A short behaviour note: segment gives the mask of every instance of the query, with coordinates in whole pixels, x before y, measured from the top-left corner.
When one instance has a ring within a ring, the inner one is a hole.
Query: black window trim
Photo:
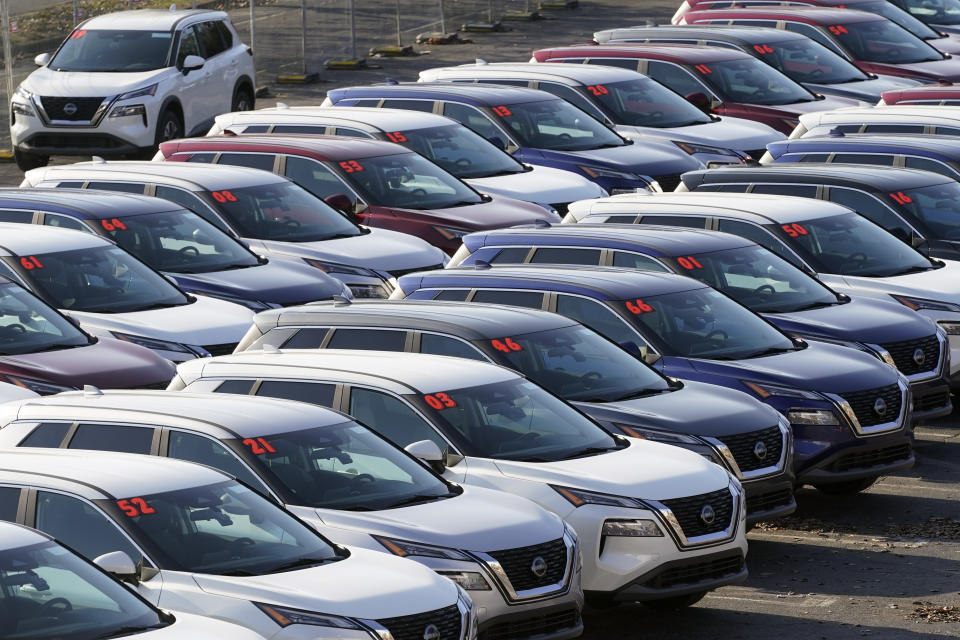
[[[456,340],[463,343],[469,347],[482,357],[486,362],[497,363],[469,340],[456,335],[429,330],[413,330],[413,340],[408,351],[415,353],[422,353],[421,348],[421,336],[425,334]],[[430,355],[437,355],[435,354],[427,354]]]
[[[615,301],[602,300],[592,297],[580,294],[567,292],[555,292],[549,312],[557,313],[557,302],[560,295],[584,299],[598,304],[604,307],[620,320],[628,329],[642,340],[643,344],[636,345],[641,349],[645,347],[649,353],[659,354],[662,352],[656,348],[647,337],[642,334],[610,303]],[[586,328],[599,334],[588,326],[579,323]],[[608,337],[600,335],[605,339],[610,340]],[[579,322],[571,317],[570,319]]]
[[[843,189],[859,193],[869,197],[876,201],[882,207],[898,219],[913,233],[920,237],[924,237],[903,215],[880,198],[876,194],[852,187],[833,185],[824,185],[825,199],[829,199],[831,189]],[[885,229],[882,225],[873,221],[865,215],[858,212],[858,214]]]
[[[126,426],[150,429],[153,431],[149,453],[140,455],[150,455],[154,456],[159,455],[160,443],[160,435],[161,427],[157,425],[152,425],[138,422],[122,421],[104,420],[94,418],[90,419],[85,419],[73,420],[59,448],[64,449],[70,449],[70,445],[75,437],[81,425],[86,426]],[[107,450],[93,449],[95,451],[105,451]]]

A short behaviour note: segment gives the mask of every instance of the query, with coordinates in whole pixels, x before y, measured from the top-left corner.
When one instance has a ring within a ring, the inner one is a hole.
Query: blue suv
[[[668,227],[598,224],[522,227],[469,234],[449,265],[504,264],[567,264],[613,266],[676,273],[693,277],[724,293],[789,334],[861,350],[899,369],[910,381],[913,399],[914,423],[949,414],[952,410],[949,391],[949,349],[945,333],[931,320],[893,301],[849,297],[835,292],[815,278],[770,251],[745,238],[721,232]]]
[[[605,267],[520,266],[516,267],[445,269],[403,276],[393,297],[502,303],[554,311],[575,319],[651,363],[664,374],[683,379],[711,383],[747,391],[787,416],[795,437],[794,467],[799,484],[811,484],[825,493],[840,494],[856,492],[869,487],[878,477],[913,465],[909,383],[902,374],[862,352],[841,346],[792,338],[721,293],[696,280],[681,275]]]
[[[0,189],[0,222],[34,224],[77,230],[106,237],[153,269],[166,275],[185,291],[241,304],[255,311],[331,298],[335,295],[351,296],[343,283],[301,262],[266,258],[256,255],[239,242],[195,213],[167,200],[145,196],[105,191],[62,189]]]
[[[436,83],[412,83],[377,85],[329,90],[324,105],[394,108],[440,113],[461,123],[512,154],[522,162],[568,170],[585,176],[611,193],[629,192],[649,187],[655,179],[662,190],[671,190],[679,184],[681,173],[705,167],[703,163],[668,141],[651,138],[635,143],[620,136],[604,124],[572,104],[545,91],[502,85]]]

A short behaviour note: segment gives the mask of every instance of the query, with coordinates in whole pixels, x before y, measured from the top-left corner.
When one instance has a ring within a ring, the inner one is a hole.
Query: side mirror
[[[424,462],[432,469],[438,473],[442,473],[446,469],[443,453],[436,443],[430,440],[422,440],[411,443],[404,448],[410,454]]]
[[[698,108],[707,113],[711,113],[711,102],[708,96],[702,92],[694,92],[684,96],[687,101]]]
[[[39,67],[43,67],[47,65],[51,59],[51,54],[45,52],[38,55],[34,57],[34,61],[35,65]]]
[[[139,582],[138,578],[139,572],[138,568],[128,554],[122,551],[115,551],[100,556],[94,559],[93,563],[103,570],[113,575],[122,581],[129,582],[135,585]]]
[[[188,55],[184,60],[182,67],[182,70],[185,76],[190,72],[202,68],[206,62],[202,57],[195,55]]]

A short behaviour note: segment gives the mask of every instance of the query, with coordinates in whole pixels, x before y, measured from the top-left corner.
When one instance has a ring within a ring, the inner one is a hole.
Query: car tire
[[[180,138],[184,136],[183,125],[181,118],[173,109],[167,108],[161,115],[158,121],[155,136],[155,146],[159,146],[160,143],[169,140]]]
[[[837,483],[818,485],[813,486],[823,494],[835,496],[851,495],[865,490],[874,484],[878,479],[878,477],[874,477]]]
[[[246,87],[241,87],[236,90],[232,103],[231,110],[232,112],[243,111],[249,111],[254,109],[254,97],[251,91]]]
[[[698,602],[708,593],[704,591],[690,594],[642,602],[645,606],[653,610],[662,612],[678,610],[689,607]]]
[[[43,167],[47,165],[49,161],[49,156],[40,155],[24,152],[15,148],[14,151],[14,159],[19,169],[25,172],[37,168]]]

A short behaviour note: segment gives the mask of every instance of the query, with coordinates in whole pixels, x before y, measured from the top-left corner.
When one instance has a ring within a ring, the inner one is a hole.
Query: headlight
[[[818,400],[826,400],[823,396],[818,393],[794,388],[770,384],[760,384],[748,381],[741,380],[742,383],[763,399],[773,396],[782,397],[800,398]]]
[[[491,590],[490,585],[482,574],[478,572],[454,571],[437,571],[438,574],[452,580],[466,591],[487,591]]]
[[[591,178],[596,178],[600,177],[620,179],[635,181],[641,181],[637,175],[630,173],[617,171],[599,167],[584,165],[577,165],[578,168]]]
[[[11,102],[11,109],[14,114],[26,116],[36,116],[32,104],[32,93],[23,88],[22,85],[17,87],[15,94]]]
[[[605,520],[602,527],[602,536],[628,537],[663,537],[663,533],[655,521],[648,519],[613,519],[609,520]]]
[[[548,485],[557,492],[575,507],[579,507],[587,504],[591,504],[607,506],[617,506],[631,508],[647,508],[637,500],[632,498],[613,495],[554,485]]]
[[[471,230],[467,230],[449,227],[440,226],[436,225],[432,225],[432,228],[436,231],[443,237],[448,240],[459,239],[468,234],[471,233]]]
[[[839,421],[836,415],[832,410],[824,409],[795,409],[787,412],[787,418],[791,424],[795,424],[817,426],[830,426],[839,425]]]
[[[960,305],[951,303],[932,300],[921,298],[911,297],[899,295],[891,295],[895,300],[908,307],[914,310],[920,310],[924,309],[929,310],[960,312]]]
[[[110,113],[108,117],[112,118],[132,116],[140,116],[142,117],[146,115],[146,109],[144,105],[140,104],[135,104],[133,105],[120,105],[115,107]]]
[[[960,335],[960,323],[954,322],[938,322],[938,326],[948,335]]]
[[[155,351],[170,351],[195,355],[195,352],[185,345],[179,343],[150,338],[136,335],[117,332],[110,332],[117,339],[142,346]]]
[[[670,444],[690,444],[701,445],[705,443],[693,436],[684,434],[669,432],[665,432],[618,423],[612,423],[626,435],[637,438]]]
[[[76,390],[76,387],[67,386],[55,384],[39,380],[10,375],[0,376],[0,378],[10,383],[29,390],[41,395],[49,395],[67,391],[71,391]]]
[[[691,155],[699,154],[705,154],[729,156],[734,156],[738,158],[743,158],[744,154],[739,153],[735,150],[710,146],[701,144],[674,140],[672,142],[682,150]]]
[[[381,276],[372,270],[361,267],[308,258],[303,258],[306,263],[329,274],[339,274],[356,275],[374,278],[382,280]]]
[[[276,622],[279,626],[284,627],[294,624],[300,624],[344,629],[365,630],[362,626],[348,618],[307,611],[261,603],[253,602],[255,606]]]
[[[117,99],[118,101],[147,96],[154,96],[159,85],[156,82],[155,84],[122,94]]]
[[[373,535],[372,537],[389,551],[395,555],[402,557],[413,556],[428,557],[474,562],[474,560],[465,554],[454,549],[423,544],[402,540]]]

